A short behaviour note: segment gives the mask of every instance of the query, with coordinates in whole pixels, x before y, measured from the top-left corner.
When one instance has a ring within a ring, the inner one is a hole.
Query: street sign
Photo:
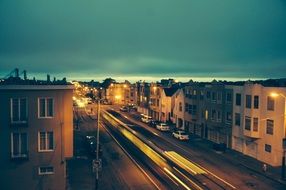
[[[97,162],[97,160],[93,160],[92,163],[93,172],[95,173],[98,168],[98,171],[101,171],[102,169],[102,163],[100,158]]]

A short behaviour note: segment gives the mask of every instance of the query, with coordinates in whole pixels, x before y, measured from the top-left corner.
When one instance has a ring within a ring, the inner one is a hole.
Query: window
[[[258,118],[253,118],[253,131],[257,132],[258,130]]]
[[[211,91],[207,91],[206,97],[208,98],[206,99],[210,99],[210,95],[211,97],[210,92]]]
[[[217,101],[220,102],[222,101],[222,94],[223,93],[219,92],[217,94]]]
[[[270,134],[273,135],[274,121],[272,120],[267,119],[266,123],[267,121],[266,126],[266,134]]]
[[[202,91],[200,91],[200,100],[203,100],[204,98],[204,92]]]
[[[232,101],[232,94],[231,93],[227,93],[226,96],[226,101],[227,103],[231,103]]]
[[[259,109],[259,96],[254,96],[254,109]]]
[[[212,120],[215,120],[216,116],[216,110],[212,110],[211,117]]]
[[[181,113],[182,109],[182,104],[183,103],[179,102],[179,110]]]
[[[185,103],[185,112],[188,112],[189,107],[188,103]]]
[[[39,117],[42,118],[53,117],[54,113],[53,115],[54,109],[53,111],[54,106],[53,102],[54,103],[52,98],[39,98],[38,103],[38,107]]]
[[[54,168],[51,166],[47,166],[43,167],[39,167],[38,172],[39,175],[43,175],[54,174]]]
[[[267,144],[265,144],[265,151],[271,153],[271,149],[272,149],[271,145]]]
[[[240,93],[236,93],[236,104],[237,106],[241,106],[241,94]]]
[[[212,101],[215,102],[216,102],[217,98],[217,96],[216,92],[212,92]]]
[[[245,130],[251,130],[251,117],[245,116]]]
[[[226,123],[231,123],[232,121],[232,114],[230,112],[226,112]]]
[[[52,151],[54,148],[54,141],[53,132],[39,132],[38,142],[39,150],[40,152],[45,151]]]
[[[246,95],[246,102],[245,107],[251,109],[252,96],[250,95]]]
[[[20,123],[28,121],[27,120],[27,99],[25,98],[13,98],[9,101],[11,101],[11,122],[14,123],[20,122]]]
[[[235,124],[236,126],[240,126],[241,120],[241,118],[239,117],[241,117],[239,113],[235,113]]]
[[[14,158],[24,157],[28,157],[28,146],[27,133],[11,133],[11,157]]]
[[[267,98],[267,110],[272,111],[274,111],[274,104],[275,102],[273,97],[269,96]]]
[[[217,111],[217,121],[220,122],[221,120],[221,112],[219,111]]]
[[[205,110],[205,119],[208,120],[208,110]]]

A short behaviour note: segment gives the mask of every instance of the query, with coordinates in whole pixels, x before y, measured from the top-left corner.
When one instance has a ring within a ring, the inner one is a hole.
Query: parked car
[[[125,106],[122,106],[120,109],[120,111],[125,112],[129,111],[127,110],[129,109]]]
[[[156,127],[156,125],[160,123],[159,121],[155,120],[151,120],[148,124],[150,125],[148,126],[155,127]]]
[[[94,136],[86,136],[85,141],[88,152],[93,156],[96,156],[97,150],[96,137]],[[102,148],[100,143],[99,146],[99,155],[102,155]]]
[[[168,125],[165,123],[160,123],[156,125],[156,128],[161,131],[169,131],[170,129],[169,125]]]
[[[149,123],[152,119],[153,118],[149,116],[144,114],[141,114],[142,118],[141,116],[141,121],[145,123]]]
[[[189,136],[185,131],[179,130],[178,131],[174,131],[172,134],[173,137],[178,139],[181,140],[189,140]]]

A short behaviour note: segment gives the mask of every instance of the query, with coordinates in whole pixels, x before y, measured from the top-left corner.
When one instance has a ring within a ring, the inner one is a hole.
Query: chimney
[[[47,74],[47,82],[50,82],[50,76],[51,75]]]
[[[19,76],[19,69],[17,68],[15,68],[15,75],[17,76],[14,76],[18,78]]]
[[[27,73],[25,69],[23,72],[24,76],[24,80],[27,80]]]

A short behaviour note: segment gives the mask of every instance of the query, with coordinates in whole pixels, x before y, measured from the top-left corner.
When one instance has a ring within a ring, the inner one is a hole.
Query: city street
[[[104,128],[100,127],[100,143],[102,144],[103,154],[101,158],[102,162],[102,167],[99,178],[99,189],[109,190],[114,189],[136,189],[143,190],[156,189],[155,187],[141,170],[130,159],[116,143]],[[95,180],[95,176],[92,170],[92,159],[96,159],[88,153],[84,143],[84,139],[86,135],[96,135],[96,120],[91,116],[87,115],[85,109],[80,109],[74,112],[75,119],[79,119],[79,129],[74,132],[74,149],[75,154],[74,159],[68,161],[67,171],[68,175],[68,185],[69,189],[94,189]]]
[[[230,184],[237,189],[283,189],[286,187],[282,184],[277,182],[256,173],[246,168],[241,165],[236,163],[235,160],[231,161],[226,159],[221,155],[224,153],[217,152],[207,147],[202,146],[202,141],[197,138],[193,138],[188,142],[179,142],[178,140],[171,138],[171,135],[167,133],[163,133],[156,130],[139,121],[138,120],[138,116],[131,114],[121,113],[124,117],[119,116],[121,115],[113,113],[114,115],[126,124],[130,124],[130,127],[137,132],[149,139],[155,144],[165,150],[172,150],[182,155],[192,161],[207,169],[211,173],[213,177]]]

